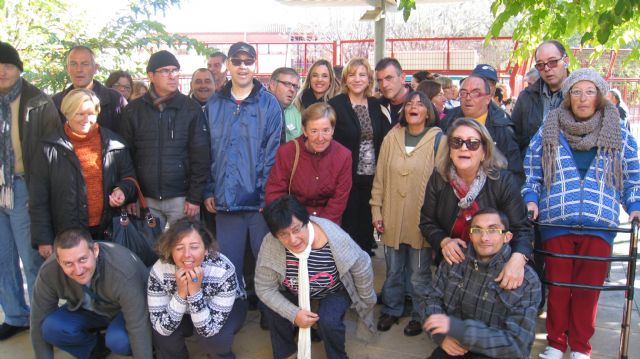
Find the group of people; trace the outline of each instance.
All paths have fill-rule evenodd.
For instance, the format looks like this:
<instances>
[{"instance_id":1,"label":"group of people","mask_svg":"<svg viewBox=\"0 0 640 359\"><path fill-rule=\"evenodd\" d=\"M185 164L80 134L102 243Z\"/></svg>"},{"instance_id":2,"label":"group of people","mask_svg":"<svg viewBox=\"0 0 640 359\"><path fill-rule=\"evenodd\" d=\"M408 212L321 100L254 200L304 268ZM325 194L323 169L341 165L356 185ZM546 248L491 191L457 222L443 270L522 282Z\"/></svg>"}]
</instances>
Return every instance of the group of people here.
<instances>
[{"instance_id":1,"label":"group of people","mask_svg":"<svg viewBox=\"0 0 640 359\"><path fill-rule=\"evenodd\" d=\"M50 98L21 77L22 61L13 46L0 42L0 135L3 139L0 184L0 221L3 273L0 300L6 319L0 330L2 340L30 327L36 358L51 357L53 345L79 358L102 357L109 352L138 357L161 357L188 357L184 337L195 336L197 345L212 358L233 358L233 336L243 324L247 309L247 272L251 272L263 328L269 328L274 358L310 357L311 341L323 340L327 358L346 358L344 315L353 306L369 332L389 330L406 313L412 317L403 330L408 337L427 331L438 345L431 358L528 358L534 337L535 319L545 297L539 278L543 269L550 280L599 285L605 280L606 264L549 258L534 258L533 246L558 253L609 256L614 237L608 232L545 227L535 234L527 213L540 223L617 227L620 203L633 219L640 216L640 176L636 140L629 132L615 104L608 100L609 85L590 68L568 72L569 59L561 43L545 40L534 53L539 79L521 93L510 116L493 101L498 79L495 68L481 64L461 83L458 98L451 79L441 76L409 86L399 61L384 57L372 68L365 58L351 58L338 81L330 61L316 61L301 86L299 73L288 67L276 69L264 87L255 77L256 48L242 41L209 56L208 67L194 71L189 97L178 92L180 65L175 55L163 50L152 54L146 68L150 86L143 96L129 99L134 85L128 73L116 72L109 78L113 89L94 79L97 67L92 49L80 45L69 50L66 65L72 85ZM574 359L589 358L599 292L550 286L547 301L547 347L540 358L561 358L569 346ZM122 210L137 214L136 198L142 196L165 231L154 247L160 259L149 269L125 248L110 242L112 218ZM377 324L373 318L376 301L370 256L378 242L383 246L386 270ZM29 291L30 307L24 298L19 260L23 263ZM247 248L256 260L248 263Z\"/></svg>"}]
</instances>

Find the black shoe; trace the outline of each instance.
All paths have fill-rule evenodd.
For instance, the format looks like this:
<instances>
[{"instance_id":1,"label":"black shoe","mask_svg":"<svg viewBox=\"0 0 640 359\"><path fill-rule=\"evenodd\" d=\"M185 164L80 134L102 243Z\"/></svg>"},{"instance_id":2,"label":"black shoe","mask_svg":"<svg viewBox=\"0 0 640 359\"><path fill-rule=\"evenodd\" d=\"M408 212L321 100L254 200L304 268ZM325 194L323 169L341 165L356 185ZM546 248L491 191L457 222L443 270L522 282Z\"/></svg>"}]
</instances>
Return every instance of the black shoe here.
<instances>
[{"instance_id":1,"label":"black shoe","mask_svg":"<svg viewBox=\"0 0 640 359\"><path fill-rule=\"evenodd\" d=\"M104 359L108 357L110 353L110 350L106 347L105 342L105 338L103 334L99 333L96 334L97 337L97 341L95 346L91 352L89 358L92 359Z\"/></svg>"},{"instance_id":2,"label":"black shoe","mask_svg":"<svg viewBox=\"0 0 640 359\"><path fill-rule=\"evenodd\" d=\"M264 330L269 330L269 324L266 315L263 313L261 313L260 316L260 322L259 324L261 329Z\"/></svg>"},{"instance_id":3,"label":"black shoe","mask_svg":"<svg viewBox=\"0 0 640 359\"><path fill-rule=\"evenodd\" d=\"M415 320L412 320L405 326L404 331L404 335L407 336L416 336L422 333L422 328L421 323Z\"/></svg>"},{"instance_id":4,"label":"black shoe","mask_svg":"<svg viewBox=\"0 0 640 359\"><path fill-rule=\"evenodd\" d=\"M393 324L397 324L399 319L400 318L390 315L386 314L382 314L378 321L377 325L377 329L380 331L388 331L391 327Z\"/></svg>"},{"instance_id":5,"label":"black shoe","mask_svg":"<svg viewBox=\"0 0 640 359\"><path fill-rule=\"evenodd\" d=\"M4 340L9 338L20 332L27 330L29 330L29 326L21 327L23 326L15 326L5 323L3 323L0 327L0 340Z\"/></svg>"}]
</instances>

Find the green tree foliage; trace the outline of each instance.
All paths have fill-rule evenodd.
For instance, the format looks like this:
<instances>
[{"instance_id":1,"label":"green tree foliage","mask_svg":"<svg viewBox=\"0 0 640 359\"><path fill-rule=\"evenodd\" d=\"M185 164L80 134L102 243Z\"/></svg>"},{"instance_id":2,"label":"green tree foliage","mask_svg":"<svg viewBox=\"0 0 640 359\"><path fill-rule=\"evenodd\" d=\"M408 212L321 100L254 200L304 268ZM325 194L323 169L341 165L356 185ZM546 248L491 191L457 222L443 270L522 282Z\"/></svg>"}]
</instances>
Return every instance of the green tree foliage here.
<instances>
[{"instance_id":1,"label":"green tree foliage","mask_svg":"<svg viewBox=\"0 0 640 359\"><path fill-rule=\"evenodd\" d=\"M517 23L513 36L521 45L516 53L517 58L521 59L529 56L538 44L545 39L555 39L573 46L590 47L596 49L591 58L597 58L605 51L609 49L632 48L627 60L640 59L640 48L638 48L638 39L640 35L640 0L580 0L568 1L546 0L495 0L492 5L491 11L496 17L488 36L497 36L509 19L516 19Z\"/></svg>"},{"instance_id":2,"label":"green tree foliage","mask_svg":"<svg viewBox=\"0 0 640 359\"><path fill-rule=\"evenodd\" d=\"M179 6L180 0L131 0L127 9L118 13L100 29L93 28L82 13L76 9L66 0L0 0L0 39L11 44L17 48L25 65L25 77L50 93L59 91L67 85L68 81L64 67L66 53L70 47L80 43L95 50L97 57L97 63L101 65L97 78L105 79L111 71L122 68L136 75L143 75L144 62L148 59L149 53L165 46L176 49L193 49L200 54L207 52L204 44L184 36L167 32L164 25L152 18L158 15L163 15L171 6Z\"/></svg>"},{"instance_id":3,"label":"green tree foliage","mask_svg":"<svg viewBox=\"0 0 640 359\"><path fill-rule=\"evenodd\" d=\"M491 11L495 19L487 35L487 42L490 38L500 36L507 23L516 22L512 37L520 43L514 55L518 61L529 57L539 43L546 39L556 39L571 46L590 47L594 48L591 58L596 59L606 50L612 49L631 48L631 53L626 57L625 62L640 60L640 47L638 41L640 37L640 0L494 0L491 6ZM404 14L405 22L409 17L412 9L415 9L416 0L399 0L398 7Z\"/></svg>"}]
</instances>

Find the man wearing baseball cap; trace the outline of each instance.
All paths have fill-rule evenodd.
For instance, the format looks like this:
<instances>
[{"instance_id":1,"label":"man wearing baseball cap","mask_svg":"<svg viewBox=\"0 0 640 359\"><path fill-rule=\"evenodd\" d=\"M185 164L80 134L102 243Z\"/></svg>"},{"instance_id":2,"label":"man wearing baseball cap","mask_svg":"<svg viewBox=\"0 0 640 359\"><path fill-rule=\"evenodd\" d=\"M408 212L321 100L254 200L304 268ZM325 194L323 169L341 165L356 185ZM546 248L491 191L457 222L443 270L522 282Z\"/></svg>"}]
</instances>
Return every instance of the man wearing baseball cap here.
<instances>
[{"instance_id":1,"label":"man wearing baseball cap","mask_svg":"<svg viewBox=\"0 0 640 359\"><path fill-rule=\"evenodd\" d=\"M497 71L491 65L485 64L478 64L474 69L471 74L471 75L480 77L488 81L491 91L492 98L495 93L496 86L498 79Z\"/></svg>"},{"instance_id":2,"label":"man wearing baseball cap","mask_svg":"<svg viewBox=\"0 0 640 359\"><path fill-rule=\"evenodd\" d=\"M170 52L163 50L151 55L146 69L150 84L149 91L143 96L130 102L124 110L120 132L132 148L132 156L136 170L136 175L152 213L160 218L161 222L168 225L185 216L193 217L198 215L203 198L203 192L209 173L210 158L209 135L204 114L199 103L178 91L180 68L177 58Z\"/></svg>"},{"instance_id":3,"label":"man wearing baseball cap","mask_svg":"<svg viewBox=\"0 0 640 359\"><path fill-rule=\"evenodd\" d=\"M50 97L21 77L23 70L23 64L16 49L8 43L0 42L0 234L0 280L2 290L0 290L0 306L4 312L4 322L0 326L0 340L6 339L21 331L29 329L29 305L25 301L22 276L18 258L22 261L26 277L29 296L31 298L36 277L43 259L31 245L30 223L28 209L28 192L29 164L38 150L40 139L61 125L58 112Z\"/></svg>"},{"instance_id":4,"label":"man wearing baseball cap","mask_svg":"<svg viewBox=\"0 0 640 359\"><path fill-rule=\"evenodd\" d=\"M240 41L230 47L226 63L231 79L208 100L208 121L211 132L211 157L212 161L210 181L205 192L205 204L208 211L216 213L216 233L221 252L231 260L241 283L243 278L245 247L249 244L256 259L264 236L268 233L267 225L260 212L265 205L265 184L275 159L276 150L279 146L283 122L281 106L275 96L267 91L254 76L256 68L256 50L249 44Z\"/></svg>"},{"instance_id":5,"label":"man wearing baseball cap","mask_svg":"<svg viewBox=\"0 0 640 359\"><path fill-rule=\"evenodd\" d=\"M491 80L486 77L497 78L497 76L492 77L491 73L495 73L495 69L487 65L491 69L481 69L480 73L472 74L463 81L460 93L460 107L455 108L448 112L445 118L440 125L444 131L455 119L463 117L472 118L481 123L486 127L497 147L506 158L508 162L507 169L513 173L519 179L521 183L524 182L524 171L522 158L517 144L512 122L508 114L497 105L492 99L492 95ZM487 76L482 78L481 74Z\"/></svg>"}]
</instances>

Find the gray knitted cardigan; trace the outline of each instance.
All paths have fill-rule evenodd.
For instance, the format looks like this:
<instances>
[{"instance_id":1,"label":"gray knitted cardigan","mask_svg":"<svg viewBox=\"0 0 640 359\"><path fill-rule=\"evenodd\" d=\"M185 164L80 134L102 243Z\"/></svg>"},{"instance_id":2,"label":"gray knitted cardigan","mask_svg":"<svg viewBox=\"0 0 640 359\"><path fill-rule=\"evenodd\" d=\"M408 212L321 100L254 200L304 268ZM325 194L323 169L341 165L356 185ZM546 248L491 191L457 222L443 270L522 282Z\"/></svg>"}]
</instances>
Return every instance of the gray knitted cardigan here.
<instances>
[{"instance_id":1,"label":"gray knitted cardigan","mask_svg":"<svg viewBox=\"0 0 640 359\"><path fill-rule=\"evenodd\" d=\"M353 239L337 225L331 221L313 216L309 220L319 225L327 236L331 251L336 264L340 279L350 298L360 318L371 332L375 332L374 317L373 309L376 303L376 296L373 285L373 270L369 255L360 249ZM280 292L285 275L286 267L286 250L279 240L269 233L265 236L258 256L255 275L255 287L257 295L263 303L280 315L293 323L296 315L300 308L285 298Z\"/></svg>"}]
</instances>

